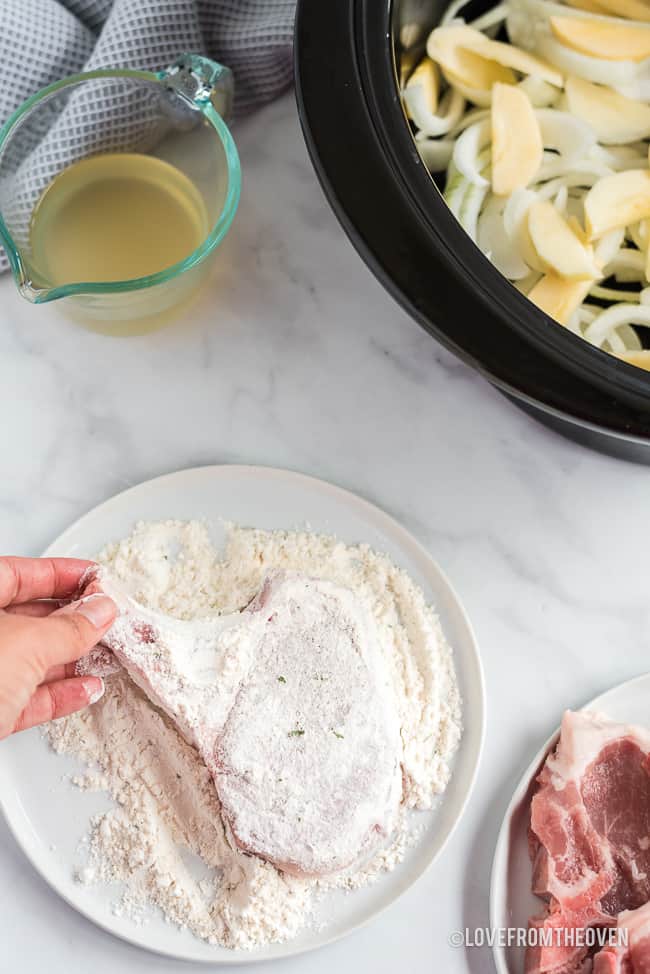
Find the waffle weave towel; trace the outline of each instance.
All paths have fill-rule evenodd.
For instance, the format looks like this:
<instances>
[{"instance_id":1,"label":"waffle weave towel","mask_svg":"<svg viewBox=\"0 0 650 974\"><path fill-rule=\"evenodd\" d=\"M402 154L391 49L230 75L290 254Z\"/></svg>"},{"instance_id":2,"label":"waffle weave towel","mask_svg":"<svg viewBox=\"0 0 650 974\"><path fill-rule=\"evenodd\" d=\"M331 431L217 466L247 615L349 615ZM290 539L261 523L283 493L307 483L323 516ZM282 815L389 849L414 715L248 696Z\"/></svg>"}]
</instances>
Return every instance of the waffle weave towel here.
<instances>
[{"instance_id":1,"label":"waffle weave towel","mask_svg":"<svg viewBox=\"0 0 650 974\"><path fill-rule=\"evenodd\" d=\"M277 96L290 85L292 77L292 38L295 0L0 0L0 122L4 121L30 94L65 75L105 67L125 67L156 70L166 67L182 52L202 53L230 67L236 76L235 114L244 113Z\"/></svg>"}]
</instances>

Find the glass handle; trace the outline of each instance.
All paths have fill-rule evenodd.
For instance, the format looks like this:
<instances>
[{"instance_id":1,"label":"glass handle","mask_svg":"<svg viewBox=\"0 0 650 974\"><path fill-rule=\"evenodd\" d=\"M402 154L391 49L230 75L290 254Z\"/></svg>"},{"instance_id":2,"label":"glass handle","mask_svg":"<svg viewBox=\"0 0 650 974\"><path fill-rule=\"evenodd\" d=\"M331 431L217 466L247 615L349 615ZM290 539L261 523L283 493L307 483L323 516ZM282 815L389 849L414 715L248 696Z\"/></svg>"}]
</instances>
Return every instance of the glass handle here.
<instances>
[{"instance_id":1,"label":"glass handle","mask_svg":"<svg viewBox=\"0 0 650 974\"><path fill-rule=\"evenodd\" d=\"M184 54L172 65L159 75L160 80L171 90L187 103L191 103L195 108L203 109L208 102L225 121L231 114L234 91L234 78L230 69L214 61L196 54Z\"/></svg>"}]
</instances>

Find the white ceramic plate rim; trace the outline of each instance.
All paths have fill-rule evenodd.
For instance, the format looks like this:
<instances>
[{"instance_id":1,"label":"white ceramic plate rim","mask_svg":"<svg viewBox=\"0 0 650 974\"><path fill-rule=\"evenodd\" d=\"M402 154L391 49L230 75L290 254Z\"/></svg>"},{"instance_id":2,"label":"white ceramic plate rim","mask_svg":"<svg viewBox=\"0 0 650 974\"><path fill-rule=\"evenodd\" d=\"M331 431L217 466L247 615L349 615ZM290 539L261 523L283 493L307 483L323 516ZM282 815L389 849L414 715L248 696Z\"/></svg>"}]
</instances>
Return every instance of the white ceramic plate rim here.
<instances>
[{"instance_id":1,"label":"white ceramic plate rim","mask_svg":"<svg viewBox=\"0 0 650 974\"><path fill-rule=\"evenodd\" d=\"M365 926L391 905L408 889L418 882L442 853L463 815L474 788L484 744L486 721L486 706L483 668L473 628L457 595L446 576L426 549L398 521L370 502L347 490L320 479L285 469L262 466L226 464L187 468L150 479L118 493L93 508L63 531L43 552L43 556L52 556L68 550L70 538L91 521L110 511L112 505L119 505L130 495L179 478L225 473L293 480L312 490L327 493L354 509L396 541L400 547L426 565L440 590L444 589L465 633L463 654L475 682L474 691L481 708L473 713L474 747L469 759L471 768L453 820L442 835L435 850L423 862L415 875L402 881L387 901L361 920L329 936L321 936L314 944L280 944L273 957L263 956L257 951L230 951L227 958L196 956L183 949L173 951L146 943L134 925L133 934L116 929L95 910L92 901L88 904L75 900L60 889L47 855L30 841L18 797L5 787L0 787L0 810L15 840L35 869L54 891L76 911L110 934L149 952L174 959L217 966L242 965L280 959L309 952L336 941ZM0 786L5 784L5 769L0 761Z\"/></svg>"},{"instance_id":2,"label":"white ceramic plate rim","mask_svg":"<svg viewBox=\"0 0 650 974\"><path fill-rule=\"evenodd\" d=\"M515 814L523 801L534 777L540 769L547 755L557 742L560 731L559 726L549 737L536 754L519 780L506 810L496 843L490 879L490 902L489 921L491 930L497 930L501 924L508 895L507 876L511 824ZM610 695L619 693L643 681L647 681L650 674L645 673L624 682L613 687L584 704L582 709L607 711L607 701ZM506 948L495 942L493 946L493 957L498 974L512 974L507 963Z\"/></svg>"}]
</instances>

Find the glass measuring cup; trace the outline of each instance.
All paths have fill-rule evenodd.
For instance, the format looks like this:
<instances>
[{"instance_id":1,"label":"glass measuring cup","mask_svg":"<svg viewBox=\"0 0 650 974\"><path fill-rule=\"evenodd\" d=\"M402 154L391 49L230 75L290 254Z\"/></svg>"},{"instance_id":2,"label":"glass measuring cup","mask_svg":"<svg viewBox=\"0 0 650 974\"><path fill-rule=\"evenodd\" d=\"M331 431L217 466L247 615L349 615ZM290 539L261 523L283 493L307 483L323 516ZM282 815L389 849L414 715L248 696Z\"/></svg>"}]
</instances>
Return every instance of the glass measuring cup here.
<instances>
[{"instance_id":1,"label":"glass measuring cup","mask_svg":"<svg viewBox=\"0 0 650 974\"><path fill-rule=\"evenodd\" d=\"M239 201L241 175L237 149L224 119L230 114L234 82L230 70L206 58L187 53L165 71L151 72L126 69L98 70L71 76L42 89L22 104L0 130L0 239L20 294L35 305L64 300L65 312L96 330L111 334L140 333L164 324L170 310L190 298L204 276L215 250L229 229ZM148 276L115 281L52 281L34 253L30 238L31 217L45 189L59 173L87 157L113 152L146 153L172 165L189 179L203 199L209 231L198 247L183 260Z\"/></svg>"}]
</instances>

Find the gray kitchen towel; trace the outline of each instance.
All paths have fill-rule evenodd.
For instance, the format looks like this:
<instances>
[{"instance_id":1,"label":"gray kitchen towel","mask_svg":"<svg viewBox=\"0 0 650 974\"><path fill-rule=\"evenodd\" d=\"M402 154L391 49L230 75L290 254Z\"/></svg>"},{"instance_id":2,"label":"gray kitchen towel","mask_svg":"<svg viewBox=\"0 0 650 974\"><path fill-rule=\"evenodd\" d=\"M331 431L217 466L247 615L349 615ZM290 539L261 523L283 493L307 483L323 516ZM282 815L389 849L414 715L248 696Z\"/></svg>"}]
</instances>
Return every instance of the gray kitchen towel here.
<instances>
[{"instance_id":1,"label":"gray kitchen towel","mask_svg":"<svg viewBox=\"0 0 650 974\"><path fill-rule=\"evenodd\" d=\"M33 92L69 74L101 68L122 67L159 70L174 62L181 52L205 54L231 68L235 76L235 114L242 115L283 92L292 81L292 41L295 0L0 0L0 124ZM54 121L48 131L24 130L15 161L5 156L0 183L1 206L19 244L25 243L32 206L53 175L92 147L97 152L99 129L103 142L118 150L142 148L142 127L151 121L143 93L128 95L128 101L112 98L109 85L105 93L81 90L71 98L63 116ZM0 249L0 272L8 267L4 253Z\"/></svg>"},{"instance_id":2,"label":"gray kitchen towel","mask_svg":"<svg viewBox=\"0 0 650 974\"><path fill-rule=\"evenodd\" d=\"M0 123L30 94L67 74L107 67L126 67L157 70L169 65L182 52L202 53L230 67L236 76L235 112L240 115L277 96L290 85L292 77L292 38L295 0L0 0Z\"/></svg>"}]
</instances>

